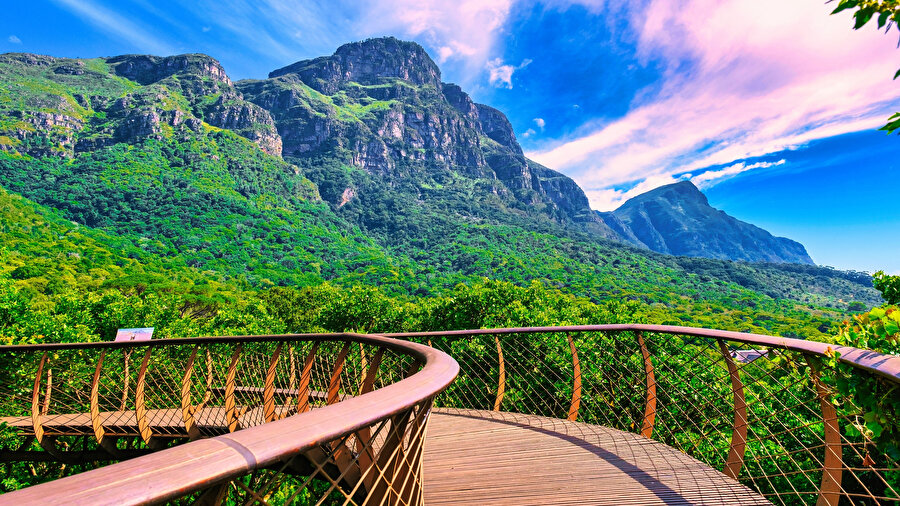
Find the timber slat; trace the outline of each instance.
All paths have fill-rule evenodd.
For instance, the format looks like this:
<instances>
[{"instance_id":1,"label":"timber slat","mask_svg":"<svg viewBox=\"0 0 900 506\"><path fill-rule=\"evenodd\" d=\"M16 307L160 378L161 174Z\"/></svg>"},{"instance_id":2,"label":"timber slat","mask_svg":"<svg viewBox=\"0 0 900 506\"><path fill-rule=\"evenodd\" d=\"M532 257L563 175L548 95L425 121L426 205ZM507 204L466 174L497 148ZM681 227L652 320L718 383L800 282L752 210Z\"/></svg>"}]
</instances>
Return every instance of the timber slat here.
<instances>
[{"instance_id":1,"label":"timber slat","mask_svg":"<svg viewBox=\"0 0 900 506\"><path fill-rule=\"evenodd\" d=\"M663 444L638 435L600 426L538 416L486 411L435 409L430 420L424 455L425 504L432 504L710 504L771 504L755 492L691 457Z\"/></svg>"}]
</instances>

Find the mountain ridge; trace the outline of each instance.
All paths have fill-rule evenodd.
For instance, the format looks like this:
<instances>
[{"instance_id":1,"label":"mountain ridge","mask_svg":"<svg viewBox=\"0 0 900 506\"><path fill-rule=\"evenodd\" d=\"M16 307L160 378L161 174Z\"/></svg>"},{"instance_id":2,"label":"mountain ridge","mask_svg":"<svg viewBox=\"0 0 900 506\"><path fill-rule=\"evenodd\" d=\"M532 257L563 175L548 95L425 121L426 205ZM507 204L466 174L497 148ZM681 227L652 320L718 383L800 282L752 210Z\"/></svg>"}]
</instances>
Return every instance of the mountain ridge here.
<instances>
[{"instance_id":1,"label":"mountain ridge","mask_svg":"<svg viewBox=\"0 0 900 506\"><path fill-rule=\"evenodd\" d=\"M114 146L136 146L152 140L165 144L221 142L222 136L233 132L284 163L266 160L281 179L299 177L292 185L303 187L302 178L309 178L316 190L304 194L311 202L321 198L339 218L359 227L391 252L406 255L410 245L421 244L451 252L449 241L465 223L511 226L563 236L583 234L598 239L614 239L641 245L620 220L605 219L591 210L583 190L569 177L526 158L509 121L501 111L473 101L458 85L442 82L439 68L419 44L386 38L346 44L329 56L300 61L273 71L268 79L231 81L218 61L206 55L192 54L163 57L132 55L83 60L16 54L0 55L0 60L45 70L39 88L64 85L72 90L35 93L8 115L19 120L0 124L0 148L7 152L77 159ZM267 182L262 194L237 180L237 191L250 198L283 193ZM55 104L52 127L33 120L42 114L32 107L46 103ZM46 191L5 177L14 190ZM233 153L237 168L246 146ZM69 142L56 142L53 137L63 131ZM31 142L48 131L49 142ZM87 93L91 86L108 91Z\"/></svg>"},{"instance_id":2,"label":"mountain ridge","mask_svg":"<svg viewBox=\"0 0 900 506\"><path fill-rule=\"evenodd\" d=\"M613 212L597 213L607 224L628 242L657 252L676 255L759 262L814 264L802 244L786 238L774 236L764 229L737 219L709 205L707 197L690 181L682 181L659 187L629 199Z\"/></svg>"}]
</instances>

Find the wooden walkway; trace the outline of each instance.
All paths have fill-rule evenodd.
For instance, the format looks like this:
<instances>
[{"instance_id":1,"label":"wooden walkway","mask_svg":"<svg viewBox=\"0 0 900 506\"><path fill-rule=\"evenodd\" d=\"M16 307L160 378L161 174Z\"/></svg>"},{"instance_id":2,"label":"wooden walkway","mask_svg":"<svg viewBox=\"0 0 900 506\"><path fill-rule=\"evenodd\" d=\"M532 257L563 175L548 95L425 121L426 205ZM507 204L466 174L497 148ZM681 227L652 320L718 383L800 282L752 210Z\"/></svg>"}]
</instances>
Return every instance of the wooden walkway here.
<instances>
[{"instance_id":1,"label":"wooden walkway","mask_svg":"<svg viewBox=\"0 0 900 506\"><path fill-rule=\"evenodd\" d=\"M424 456L425 504L613 504L617 506L663 504L677 505L697 504L723 505L771 504L761 496L697 460L663 444L638 435L600 426L536 416L484 411L435 409L428 427Z\"/></svg>"},{"instance_id":2,"label":"wooden walkway","mask_svg":"<svg viewBox=\"0 0 900 506\"><path fill-rule=\"evenodd\" d=\"M477 410L435 409L428 424L424 456L425 504L513 504L522 505L579 504L648 505L656 504L687 505L771 504L756 493L697 460L663 444L635 434L595 425L530 415ZM43 424L48 434L85 434L92 430L90 413L46 416ZM181 409L148 410L147 418L159 436L185 436ZM109 434L139 435L139 428L134 412L100 413ZM195 412L198 426L210 436L228 432L223 408L213 407ZM0 420L27 433L33 428L30 417L9 417ZM253 425L249 411L242 416L240 426Z\"/></svg>"}]
</instances>

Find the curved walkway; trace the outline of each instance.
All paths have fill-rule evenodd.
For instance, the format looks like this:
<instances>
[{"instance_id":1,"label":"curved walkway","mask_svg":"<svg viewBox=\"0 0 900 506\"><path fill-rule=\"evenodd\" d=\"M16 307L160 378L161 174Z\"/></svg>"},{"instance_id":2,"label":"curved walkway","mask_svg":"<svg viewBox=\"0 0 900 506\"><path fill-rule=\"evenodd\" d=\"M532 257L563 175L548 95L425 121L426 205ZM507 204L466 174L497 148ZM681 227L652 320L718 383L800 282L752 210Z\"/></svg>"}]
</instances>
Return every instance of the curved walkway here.
<instances>
[{"instance_id":1,"label":"curved walkway","mask_svg":"<svg viewBox=\"0 0 900 506\"><path fill-rule=\"evenodd\" d=\"M475 410L435 409L429 423L424 456L425 504L616 504L717 504L771 504L760 495L686 454L640 435L600 426L530 415Z\"/></svg>"}]
</instances>

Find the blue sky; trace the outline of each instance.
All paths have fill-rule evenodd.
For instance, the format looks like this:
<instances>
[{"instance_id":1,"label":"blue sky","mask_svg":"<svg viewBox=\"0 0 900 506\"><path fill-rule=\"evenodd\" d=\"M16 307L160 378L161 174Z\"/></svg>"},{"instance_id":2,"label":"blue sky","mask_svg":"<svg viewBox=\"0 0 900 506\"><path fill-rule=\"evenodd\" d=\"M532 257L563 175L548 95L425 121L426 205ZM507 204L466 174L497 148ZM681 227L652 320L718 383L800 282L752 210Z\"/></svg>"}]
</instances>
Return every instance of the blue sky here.
<instances>
[{"instance_id":1,"label":"blue sky","mask_svg":"<svg viewBox=\"0 0 900 506\"><path fill-rule=\"evenodd\" d=\"M332 53L340 43L388 34L421 43L442 68L444 80L462 85L476 100L506 111L527 155L574 178L584 188L596 210L611 210L633 195L673 181L691 179L708 194L711 203L737 217L804 243L817 263L851 269L900 273L900 218L888 189L896 184L900 138L873 131L900 106L900 84L890 82L900 63L896 30L887 36L871 27L853 32L848 12L833 17L821 0L644 0L624 3L599 0L462 0L443 2L434 0L306 1L282 0L41 0L9 4L0 23L0 52L21 51L79 58L132 53L172 54L201 51L219 59L233 79L264 77L268 71L299 60Z\"/></svg>"}]
</instances>

